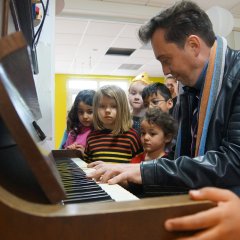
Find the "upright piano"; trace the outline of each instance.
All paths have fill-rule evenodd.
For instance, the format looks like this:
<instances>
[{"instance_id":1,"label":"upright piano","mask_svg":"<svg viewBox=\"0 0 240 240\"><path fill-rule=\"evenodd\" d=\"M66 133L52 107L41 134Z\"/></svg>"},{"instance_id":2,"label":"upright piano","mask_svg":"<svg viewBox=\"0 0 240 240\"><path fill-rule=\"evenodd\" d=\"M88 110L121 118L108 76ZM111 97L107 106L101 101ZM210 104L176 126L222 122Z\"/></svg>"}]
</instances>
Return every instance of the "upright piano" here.
<instances>
[{"instance_id":1,"label":"upright piano","mask_svg":"<svg viewBox=\"0 0 240 240\"><path fill-rule=\"evenodd\" d=\"M20 240L41 240L45 239L58 240L74 240L78 239L89 240L99 239L110 240L136 239L140 240L153 239L173 239L179 236L192 234L188 232L182 233L171 233L166 231L163 226L165 220L169 218L194 213L212 207L210 202L196 202L189 200L188 195L147 198L139 200L133 198L130 200L116 201L111 197L105 196L105 190L100 186L102 194L100 198L94 194L98 188L93 180L89 186L83 170L77 166L79 161L78 155L69 156L64 153L53 151L47 145L44 134L37 124L39 106L26 44L22 34L18 32L0 39L0 239L5 240L15 239ZM76 175L77 180L73 179Z\"/></svg>"}]
</instances>

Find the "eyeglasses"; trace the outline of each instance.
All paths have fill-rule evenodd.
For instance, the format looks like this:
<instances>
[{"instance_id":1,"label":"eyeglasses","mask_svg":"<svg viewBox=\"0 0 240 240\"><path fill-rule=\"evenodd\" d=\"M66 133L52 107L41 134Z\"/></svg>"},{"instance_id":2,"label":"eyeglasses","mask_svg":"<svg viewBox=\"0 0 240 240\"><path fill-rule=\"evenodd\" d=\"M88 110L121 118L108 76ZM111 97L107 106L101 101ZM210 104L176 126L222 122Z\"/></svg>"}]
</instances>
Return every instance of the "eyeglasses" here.
<instances>
[{"instance_id":1,"label":"eyeglasses","mask_svg":"<svg viewBox=\"0 0 240 240\"><path fill-rule=\"evenodd\" d=\"M155 107L153 106L157 106L162 102L168 102L165 100L157 99L153 99L153 100L149 102L148 107L152 106Z\"/></svg>"}]
</instances>

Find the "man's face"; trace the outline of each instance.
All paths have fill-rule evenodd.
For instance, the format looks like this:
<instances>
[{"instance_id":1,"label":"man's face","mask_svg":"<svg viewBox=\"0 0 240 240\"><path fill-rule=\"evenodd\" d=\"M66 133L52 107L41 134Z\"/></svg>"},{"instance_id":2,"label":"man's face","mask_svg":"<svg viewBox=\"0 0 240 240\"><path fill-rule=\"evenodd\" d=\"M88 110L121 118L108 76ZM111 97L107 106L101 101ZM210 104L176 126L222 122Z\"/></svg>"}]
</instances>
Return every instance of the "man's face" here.
<instances>
[{"instance_id":1,"label":"man's face","mask_svg":"<svg viewBox=\"0 0 240 240\"><path fill-rule=\"evenodd\" d=\"M194 86L196 82L201 71L199 67L197 55L196 51L198 50L194 49L194 44L190 44L193 42L188 41L188 37L185 44L184 48L180 48L174 43L168 43L164 38L164 29L157 29L154 33L152 37L151 42L156 59L160 61L164 74L166 75L170 74L184 85L189 86Z\"/></svg>"},{"instance_id":2,"label":"man's face","mask_svg":"<svg viewBox=\"0 0 240 240\"><path fill-rule=\"evenodd\" d=\"M178 93L178 85L176 80L172 78L168 78L165 80L165 84L166 86L169 90L172 96L173 97L177 95Z\"/></svg>"}]
</instances>

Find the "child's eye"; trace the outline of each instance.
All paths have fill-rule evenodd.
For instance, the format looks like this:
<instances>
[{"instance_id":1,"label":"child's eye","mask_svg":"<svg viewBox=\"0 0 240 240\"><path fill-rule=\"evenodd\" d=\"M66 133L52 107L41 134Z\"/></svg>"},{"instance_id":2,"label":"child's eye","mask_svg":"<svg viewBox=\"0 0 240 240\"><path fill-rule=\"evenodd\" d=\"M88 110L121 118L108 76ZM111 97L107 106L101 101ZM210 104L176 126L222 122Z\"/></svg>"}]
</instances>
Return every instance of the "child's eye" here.
<instances>
[{"instance_id":1,"label":"child's eye","mask_svg":"<svg viewBox=\"0 0 240 240\"><path fill-rule=\"evenodd\" d=\"M161 102L165 102L165 100L155 99L157 100L153 100L152 103L155 105L157 105Z\"/></svg>"},{"instance_id":2,"label":"child's eye","mask_svg":"<svg viewBox=\"0 0 240 240\"><path fill-rule=\"evenodd\" d=\"M152 136L158 135L157 134L153 132L149 134L151 135Z\"/></svg>"},{"instance_id":3,"label":"child's eye","mask_svg":"<svg viewBox=\"0 0 240 240\"><path fill-rule=\"evenodd\" d=\"M159 100L154 100L152 101L153 105L158 105L159 104Z\"/></svg>"},{"instance_id":4,"label":"child's eye","mask_svg":"<svg viewBox=\"0 0 240 240\"><path fill-rule=\"evenodd\" d=\"M92 110L88 110L87 112L88 114L92 114L94 112Z\"/></svg>"}]
</instances>

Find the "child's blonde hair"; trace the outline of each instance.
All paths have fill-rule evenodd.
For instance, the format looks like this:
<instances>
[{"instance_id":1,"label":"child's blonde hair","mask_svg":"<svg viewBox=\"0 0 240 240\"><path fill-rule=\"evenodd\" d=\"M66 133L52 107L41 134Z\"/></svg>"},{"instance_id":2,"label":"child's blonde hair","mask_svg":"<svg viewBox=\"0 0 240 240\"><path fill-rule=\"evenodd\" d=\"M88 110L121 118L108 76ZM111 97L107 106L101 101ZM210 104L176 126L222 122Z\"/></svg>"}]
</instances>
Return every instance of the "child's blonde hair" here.
<instances>
[{"instance_id":1,"label":"child's blonde hair","mask_svg":"<svg viewBox=\"0 0 240 240\"><path fill-rule=\"evenodd\" d=\"M114 99L116 102L117 107L117 111L115 125L112 131L114 135L128 131L132 126L132 122L127 97L125 93L120 87L113 85L106 85L102 87L96 92L96 93L94 97L93 104L93 118L94 128L98 130L100 130L105 129L105 128L99 118L98 110L100 101L103 96L105 96Z\"/></svg>"}]
</instances>

